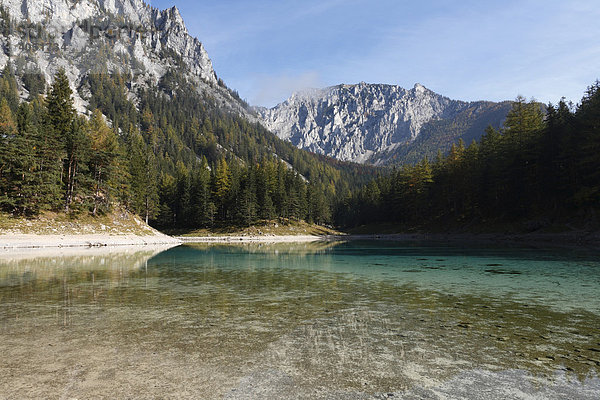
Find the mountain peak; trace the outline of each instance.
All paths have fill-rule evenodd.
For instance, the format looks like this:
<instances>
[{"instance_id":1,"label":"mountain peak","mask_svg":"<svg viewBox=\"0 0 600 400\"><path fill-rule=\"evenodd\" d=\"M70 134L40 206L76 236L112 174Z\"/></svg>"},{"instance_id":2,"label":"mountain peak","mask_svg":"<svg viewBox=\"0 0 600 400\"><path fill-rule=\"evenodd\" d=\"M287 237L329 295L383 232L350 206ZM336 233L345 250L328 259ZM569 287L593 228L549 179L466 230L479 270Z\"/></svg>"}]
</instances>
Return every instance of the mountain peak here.
<instances>
[{"instance_id":1,"label":"mountain peak","mask_svg":"<svg viewBox=\"0 0 600 400\"><path fill-rule=\"evenodd\" d=\"M418 93L423 93L429 90L426 87L419 83L415 83L413 90Z\"/></svg>"},{"instance_id":2,"label":"mountain peak","mask_svg":"<svg viewBox=\"0 0 600 400\"><path fill-rule=\"evenodd\" d=\"M120 53L127 53L134 64L139 65L156 81L161 78L168 69L162 66L162 50L167 50L180 57L193 76L212 84L217 83L211 60L199 40L189 35L179 9L175 6L167 10L158 11L141 0L81 0L74 2L70 0L0 0L0 4L17 24L17 29L0 39L12 48L10 54L0 54L0 66L5 65L8 59L31 58L31 50L41 50L44 54L47 47L53 47L61 50L65 57L60 60L61 66L79 70L78 75L84 74L89 64L82 60L97 56L98 47L107 46ZM29 36L27 27L32 24L40 24L48 34L43 41ZM51 75L55 69L56 57L49 57L43 62L39 59L30 61L37 64L44 71L49 69ZM75 48L71 48L74 31L79 36ZM115 61L114 65L117 69L124 63ZM81 51L87 54L82 58Z\"/></svg>"},{"instance_id":3,"label":"mountain peak","mask_svg":"<svg viewBox=\"0 0 600 400\"><path fill-rule=\"evenodd\" d=\"M0 5L8 14L13 29L0 35L0 69L10 64L18 77L33 72L42 74L47 85L59 69L64 69L71 82L76 107L79 112L87 112L89 93L84 84L87 76L98 72L119 73L131 76L129 95L133 98L137 97L138 89L158 84L168 73L175 73L188 81L200 92L205 92L229 110L255 121L256 117L250 114L242 103L226 88L219 84L212 62L200 40L190 35L179 10L176 6L161 11L140 0L0 0ZM19 82L19 90L24 98L28 95L24 80Z\"/></svg>"},{"instance_id":4,"label":"mountain peak","mask_svg":"<svg viewBox=\"0 0 600 400\"><path fill-rule=\"evenodd\" d=\"M168 10L168 12L169 18L173 20L175 24L180 25L183 29L187 30L185 23L181 14L177 6L173 6L172 8Z\"/></svg>"},{"instance_id":5,"label":"mountain peak","mask_svg":"<svg viewBox=\"0 0 600 400\"><path fill-rule=\"evenodd\" d=\"M449 99L430 90L417 82L410 91L399 86L361 82L354 85L338 85L324 89L311 91L311 96L294 96L274 108L257 110L265 126L282 138L290 141L299 148L326 155L345 161L377 164L386 162L398 149L411 147L426 130L426 137L431 131L439 128L437 121L453 121L457 118L471 118L466 124L461 119L461 126L467 126L478 118L487 119L483 123L498 126L505 115L500 112L489 118L486 113L494 107L494 103L490 103L476 109L470 103Z\"/></svg>"}]
</instances>

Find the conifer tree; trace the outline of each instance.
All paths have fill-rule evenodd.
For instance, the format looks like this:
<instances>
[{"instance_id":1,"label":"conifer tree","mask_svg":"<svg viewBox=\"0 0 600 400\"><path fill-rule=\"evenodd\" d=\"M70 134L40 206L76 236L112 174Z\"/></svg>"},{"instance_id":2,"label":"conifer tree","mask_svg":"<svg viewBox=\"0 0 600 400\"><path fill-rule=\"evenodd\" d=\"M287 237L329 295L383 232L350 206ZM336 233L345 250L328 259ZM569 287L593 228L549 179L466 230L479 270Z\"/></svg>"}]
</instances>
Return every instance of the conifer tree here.
<instances>
[{"instance_id":1,"label":"conifer tree","mask_svg":"<svg viewBox=\"0 0 600 400\"><path fill-rule=\"evenodd\" d=\"M31 124L35 143L35 150L39 173L38 182L40 197L40 207L43 209L50 209L57 210L64 205L62 197L62 185L61 176L63 168L63 162L62 158L64 153L62 144L56 134L53 127L49 121L47 108L45 99L39 96L29 103L29 110L25 111L22 115L24 119L31 120ZM23 122L23 126L30 125Z\"/></svg>"},{"instance_id":2,"label":"conifer tree","mask_svg":"<svg viewBox=\"0 0 600 400\"><path fill-rule=\"evenodd\" d=\"M15 136L17 129L11 110L5 98L0 98L0 205L5 209L9 210L14 207L14 200L12 190L14 184L13 179L14 179L13 172L15 159Z\"/></svg>"},{"instance_id":3,"label":"conifer tree","mask_svg":"<svg viewBox=\"0 0 600 400\"><path fill-rule=\"evenodd\" d=\"M275 208L272 200L270 195L268 193L264 193L264 196L263 201L260 208L260 218L266 220L270 220L274 218L275 214Z\"/></svg>"},{"instance_id":4,"label":"conifer tree","mask_svg":"<svg viewBox=\"0 0 600 400\"><path fill-rule=\"evenodd\" d=\"M521 144L530 134L540 131L543 127L543 114L539 103L534 100L527 102L525 98L521 96L518 96L513 103L512 109L509 112L504 124L504 135L513 136L517 138L517 142Z\"/></svg>"},{"instance_id":5,"label":"conifer tree","mask_svg":"<svg viewBox=\"0 0 600 400\"><path fill-rule=\"evenodd\" d=\"M5 99L9 108L10 108L13 113L17 110L19 103L19 98L17 88L17 84L15 76L9 62L7 64L0 74L0 98Z\"/></svg>"},{"instance_id":6,"label":"conifer tree","mask_svg":"<svg viewBox=\"0 0 600 400\"><path fill-rule=\"evenodd\" d=\"M112 195L112 189L110 185L114 171L116 158L118 154L118 142L115 133L106 125L103 115L97 108L93 113L92 117L89 123L89 135L91 144L90 153L90 170L93 180L93 206L92 215L97 215L99 208L105 211L109 211Z\"/></svg>"},{"instance_id":7,"label":"conifer tree","mask_svg":"<svg viewBox=\"0 0 600 400\"><path fill-rule=\"evenodd\" d=\"M158 225L162 227L167 227L174 226L176 223L174 210L176 199L176 181L174 177L164 172L160 172L159 189L159 208L158 215L156 218Z\"/></svg>"},{"instance_id":8,"label":"conifer tree","mask_svg":"<svg viewBox=\"0 0 600 400\"><path fill-rule=\"evenodd\" d=\"M50 91L46 99L48 112L48 121L53 130L51 133L57 136L64 146L63 171L62 173L64 185L64 209L68 214L75 193L78 170L83 154L86 149L86 144L87 138L80 123L76 124L75 111L73 104L72 93L66 73L62 68L56 75Z\"/></svg>"},{"instance_id":9,"label":"conifer tree","mask_svg":"<svg viewBox=\"0 0 600 400\"><path fill-rule=\"evenodd\" d=\"M48 119L58 136L62 138L67 138L72 130L72 125L75 118L75 110L73 105L72 92L65 70L61 68L55 76L53 83L46 99L48 112Z\"/></svg>"},{"instance_id":10,"label":"conifer tree","mask_svg":"<svg viewBox=\"0 0 600 400\"><path fill-rule=\"evenodd\" d=\"M215 168L213 168L214 172L213 177L213 194L216 206L220 210L221 218L225 219L227 210L226 205L229 193L232 185L231 172L227 162L223 157L218 162Z\"/></svg>"},{"instance_id":11,"label":"conifer tree","mask_svg":"<svg viewBox=\"0 0 600 400\"><path fill-rule=\"evenodd\" d=\"M130 173L132 181L131 185L132 191L132 205L134 210L145 219L146 223L157 215L159 210L159 200L157 188L158 172L156 158L152 150L146 146L143 139L139 133L134 133L131 138L130 149Z\"/></svg>"},{"instance_id":12,"label":"conifer tree","mask_svg":"<svg viewBox=\"0 0 600 400\"><path fill-rule=\"evenodd\" d=\"M199 226L212 226L216 209L215 205L211 198L210 185L210 171L207 159L203 157L196 175L197 178L196 183L196 196L194 199L194 203L198 205L198 214L197 219Z\"/></svg>"},{"instance_id":13,"label":"conifer tree","mask_svg":"<svg viewBox=\"0 0 600 400\"><path fill-rule=\"evenodd\" d=\"M190 226L192 222L191 209L191 178L190 173L181 160L176 163L176 176L175 180L176 184L175 189L175 197L173 203L174 205L172 210L175 215L175 219L177 226Z\"/></svg>"},{"instance_id":14,"label":"conifer tree","mask_svg":"<svg viewBox=\"0 0 600 400\"><path fill-rule=\"evenodd\" d=\"M253 170L248 168L241 184L240 194L237 202L236 209L238 215L238 219L246 226L248 226L254 222L256 217L256 194Z\"/></svg>"},{"instance_id":15,"label":"conifer tree","mask_svg":"<svg viewBox=\"0 0 600 400\"><path fill-rule=\"evenodd\" d=\"M597 206L600 202L600 170L599 166L600 152L600 82L598 80L587 89L580 106L576 113L577 123L579 130L578 156L574 166L577 172L579 185L575 189L575 193L572 197L578 206L588 209Z\"/></svg>"}]
</instances>

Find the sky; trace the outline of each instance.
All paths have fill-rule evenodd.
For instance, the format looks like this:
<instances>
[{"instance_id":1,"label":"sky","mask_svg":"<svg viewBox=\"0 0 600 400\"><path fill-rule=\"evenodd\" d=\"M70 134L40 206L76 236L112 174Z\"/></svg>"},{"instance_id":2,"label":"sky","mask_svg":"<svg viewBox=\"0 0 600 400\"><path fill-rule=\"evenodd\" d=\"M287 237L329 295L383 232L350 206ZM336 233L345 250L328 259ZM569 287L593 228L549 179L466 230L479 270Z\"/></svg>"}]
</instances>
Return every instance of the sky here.
<instances>
[{"instance_id":1,"label":"sky","mask_svg":"<svg viewBox=\"0 0 600 400\"><path fill-rule=\"evenodd\" d=\"M178 6L189 32L204 44L218 76L252 105L271 107L285 100L296 90L362 82L392 84L411 89L416 82L450 98L468 101L485 100L497 101L514 99L518 95L544 102L556 103L563 97L576 103L580 101L586 88L600 78L600 5L597 0L507 0L497 1L477 0L301 0L153 0L148 3L160 9Z\"/></svg>"}]
</instances>

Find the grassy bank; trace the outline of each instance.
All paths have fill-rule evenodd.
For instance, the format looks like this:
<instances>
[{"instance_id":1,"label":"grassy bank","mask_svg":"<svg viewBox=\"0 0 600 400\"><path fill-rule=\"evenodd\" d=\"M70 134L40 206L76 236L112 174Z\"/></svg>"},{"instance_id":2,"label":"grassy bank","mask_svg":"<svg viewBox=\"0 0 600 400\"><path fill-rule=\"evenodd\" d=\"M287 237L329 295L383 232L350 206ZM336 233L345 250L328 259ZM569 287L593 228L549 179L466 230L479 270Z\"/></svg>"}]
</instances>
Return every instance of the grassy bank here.
<instances>
[{"instance_id":1,"label":"grassy bank","mask_svg":"<svg viewBox=\"0 0 600 400\"><path fill-rule=\"evenodd\" d=\"M211 228L191 229L178 229L164 230L165 233L173 236L194 237L233 236L306 236L310 235L315 236L338 235L340 232L330 227L313 224L300 221L281 218L276 220L266 220L250 226L220 225Z\"/></svg>"},{"instance_id":2,"label":"grassy bank","mask_svg":"<svg viewBox=\"0 0 600 400\"><path fill-rule=\"evenodd\" d=\"M34 218L17 217L4 213L0 213L0 235L88 235L92 234L149 236L157 234L155 230L147 225L137 216L125 210L117 209L111 213L96 217L86 213L78 214L70 214L50 212L44 212Z\"/></svg>"}]
</instances>

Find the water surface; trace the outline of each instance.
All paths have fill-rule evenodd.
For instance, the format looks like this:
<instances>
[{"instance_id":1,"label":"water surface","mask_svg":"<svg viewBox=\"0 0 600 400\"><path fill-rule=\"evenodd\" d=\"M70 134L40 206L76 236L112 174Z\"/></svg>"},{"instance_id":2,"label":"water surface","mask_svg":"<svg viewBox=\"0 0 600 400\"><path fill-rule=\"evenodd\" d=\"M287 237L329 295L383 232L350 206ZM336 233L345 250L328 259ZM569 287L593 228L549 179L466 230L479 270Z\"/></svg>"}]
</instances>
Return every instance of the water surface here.
<instances>
[{"instance_id":1,"label":"water surface","mask_svg":"<svg viewBox=\"0 0 600 400\"><path fill-rule=\"evenodd\" d=\"M596 251L519 248L483 248L386 242L353 242L262 245L188 245L166 250L95 251L43 256L5 254L0 257L0 350L4 356L0 368L0 397L14 398L165 397L213 398L395 398L598 398L600 394L600 296L600 259Z\"/></svg>"}]
</instances>

